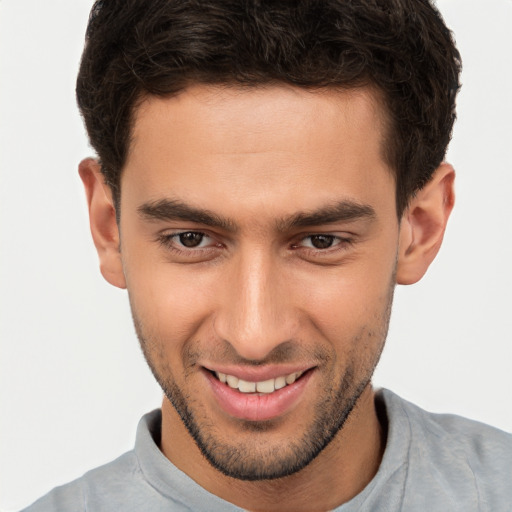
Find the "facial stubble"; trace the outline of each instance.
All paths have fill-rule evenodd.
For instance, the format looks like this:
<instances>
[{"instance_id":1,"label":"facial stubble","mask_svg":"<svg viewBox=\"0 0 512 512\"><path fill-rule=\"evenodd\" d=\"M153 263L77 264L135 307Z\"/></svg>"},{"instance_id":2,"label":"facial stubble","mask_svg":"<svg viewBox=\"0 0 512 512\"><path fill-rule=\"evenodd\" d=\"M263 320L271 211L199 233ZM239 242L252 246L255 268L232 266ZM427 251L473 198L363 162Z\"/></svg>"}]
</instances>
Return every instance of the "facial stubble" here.
<instances>
[{"instance_id":1,"label":"facial stubble","mask_svg":"<svg viewBox=\"0 0 512 512\"><path fill-rule=\"evenodd\" d=\"M280 420L255 421L239 420L239 428L244 435L238 440L231 439L227 442L213 419L207 415L198 400L188 394L177 384L162 344L147 333L131 301L132 314L135 327L145 358L155 378L201 452L211 465L225 475L241 480L254 481L278 479L294 474L307 466L323 451L342 429L364 391L368 387L381 354L388 331L395 281L393 276L386 302L379 319L377 329L362 328L350 343L354 350L346 356L349 363L335 384L336 354L323 346L315 347L315 358L322 362L325 387L321 397L316 401L310 423L301 435L288 439L287 445L281 442L278 446L267 446L266 437L279 428ZM191 342L182 352L185 381L197 368L198 348L193 347L199 343ZM353 353L369 344L376 347L367 359L361 360Z\"/></svg>"}]
</instances>

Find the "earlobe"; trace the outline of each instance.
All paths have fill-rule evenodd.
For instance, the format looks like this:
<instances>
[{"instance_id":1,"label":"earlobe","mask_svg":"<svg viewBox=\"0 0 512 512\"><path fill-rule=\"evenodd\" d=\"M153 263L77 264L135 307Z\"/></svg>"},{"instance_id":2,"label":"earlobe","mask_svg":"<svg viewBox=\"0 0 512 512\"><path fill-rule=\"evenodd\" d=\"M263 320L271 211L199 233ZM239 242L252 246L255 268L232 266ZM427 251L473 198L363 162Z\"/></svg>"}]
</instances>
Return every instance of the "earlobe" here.
<instances>
[{"instance_id":1,"label":"earlobe","mask_svg":"<svg viewBox=\"0 0 512 512\"><path fill-rule=\"evenodd\" d=\"M79 173L85 188L89 212L90 227L94 243L99 257L101 274L111 284L120 288L126 288L126 284L123 269L120 250L120 239L115 210L110 189L105 183L100 170L100 165L95 159L87 158L79 164Z\"/></svg>"},{"instance_id":2,"label":"earlobe","mask_svg":"<svg viewBox=\"0 0 512 512\"><path fill-rule=\"evenodd\" d=\"M455 173L453 168L448 164L443 163L435 172L432 178L412 199L401 220L399 251L396 280L398 284L413 284L421 279L434 259L440 249L449 216L453 208L454 202L454 185Z\"/></svg>"}]
</instances>

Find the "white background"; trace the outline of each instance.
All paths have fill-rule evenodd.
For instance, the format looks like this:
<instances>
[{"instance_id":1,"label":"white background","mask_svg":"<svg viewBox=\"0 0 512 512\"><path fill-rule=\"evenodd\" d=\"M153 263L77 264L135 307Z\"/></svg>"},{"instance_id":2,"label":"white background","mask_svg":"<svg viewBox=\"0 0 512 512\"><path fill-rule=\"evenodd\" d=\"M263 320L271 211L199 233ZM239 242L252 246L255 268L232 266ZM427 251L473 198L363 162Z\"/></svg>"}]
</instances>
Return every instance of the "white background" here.
<instances>
[{"instance_id":1,"label":"white background","mask_svg":"<svg viewBox=\"0 0 512 512\"><path fill-rule=\"evenodd\" d=\"M78 477L88 469L108 461L132 446L139 416L160 404L160 392L143 360L132 328L126 293L108 286L101 278L89 234L85 202L76 170L78 161L91 153L75 104L74 83L91 0L0 0L0 407L0 510L15 510L33 501L52 487ZM424 280L415 286L398 289L388 344L374 381L431 410L457 413L512 431L511 385L512 261L512 0L440 0L437 5L454 31L464 60L463 89L459 97L459 116L448 158L456 167L458 200L441 253Z\"/></svg>"}]
</instances>

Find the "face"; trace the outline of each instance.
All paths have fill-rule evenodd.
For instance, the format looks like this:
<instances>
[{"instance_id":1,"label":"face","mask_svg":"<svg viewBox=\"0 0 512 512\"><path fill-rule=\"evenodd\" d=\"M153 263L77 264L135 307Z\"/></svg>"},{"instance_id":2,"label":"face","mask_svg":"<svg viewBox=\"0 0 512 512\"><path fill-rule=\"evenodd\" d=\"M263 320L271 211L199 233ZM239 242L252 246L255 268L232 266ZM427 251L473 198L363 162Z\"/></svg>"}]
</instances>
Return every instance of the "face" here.
<instances>
[{"instance_id":1,"label":"face","mask_svg":"<svg viewBox=\"0 0 512 512\"><path fill-rule=\"evenodd\" d=\"M148 98L137 111L131 149L121 180L121 256L135 324L146 358L162 388L206 458L220 471L236 478L252 480L280 477L298 471L315 458L339 431L363 392L367 389L386 337L395 278L399 228L395 208L395 181L382 156L383 125L377 99L370 90L310 92L286 86L244 89L196 86L173 98Z\"/></svg>"}]
</instances>

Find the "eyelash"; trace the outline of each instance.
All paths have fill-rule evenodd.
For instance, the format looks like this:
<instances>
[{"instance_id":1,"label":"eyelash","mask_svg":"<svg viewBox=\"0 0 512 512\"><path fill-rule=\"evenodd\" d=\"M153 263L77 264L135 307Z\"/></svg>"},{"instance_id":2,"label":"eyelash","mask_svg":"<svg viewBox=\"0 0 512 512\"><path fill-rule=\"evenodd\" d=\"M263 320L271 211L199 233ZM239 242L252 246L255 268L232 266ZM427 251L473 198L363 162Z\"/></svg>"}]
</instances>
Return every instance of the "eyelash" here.
<instances>
[{"instance_id":1,"label":"eyelash","mask_svg":"<svg viewBox=\"0 0 512 512\"><path fill-rule=\"evenodd\" d=\"M349 246L353 244L354 240L348 237L344 237L327 233L314 233L302 237L298 244L294 244L292 246L293 249L297 249L301 248L299 243L314 237L323 237L327 238L332 239L333 244L328 247L324 248L306 247L302 246L303 249L319 254L324 254L328 252L340 250Z\"/></svg>"},{"instance_id":2,"label":"eyelash","mask_svg":"<svg viewBox=\"0 0 512 512\"><path fill-rule=\"evenodd\" d=\"M171 251L177 254L185 254L190 255L193 253L197 254L206 251L211 251L211 250L221 246L221 244L215 244L215 246L194 248L196 247L186 248L187 247L180 248L175 245L175 240L180 238L180 236L188 234L196 234L200 235L204 237L212 238L206 233L199 231L181 231L179 232L159 235L158 240L162 246Z\"/></svg>"},{"instance_id":3,"label":"eyelash","mask_svg":"<svg viewBox=\"0 0 512 512\"><path fill-rule=\"evenodd\" d=\"M350 237L344 237L327 233L312 233L301 237L299 241L291 245L291 249L296 250L302 249L311 255L319 257L325 256L334 252L343 251L354 244L354 239ZM159 243L167 250L169 250L178 255L183 255L190 256L194 255L198 256L222 247L222 243L217 243L212 246L204 247L193 247L189 248L183 247L177 247L175 242L180 236L188 234L195 234L214 239L203 231L190 231L182 231L173 233L161 234L158 238ZM320 237L332 238L335 244L323 249L300 246L300 243L315 236Z\"/></svg>"}]
</instances>

